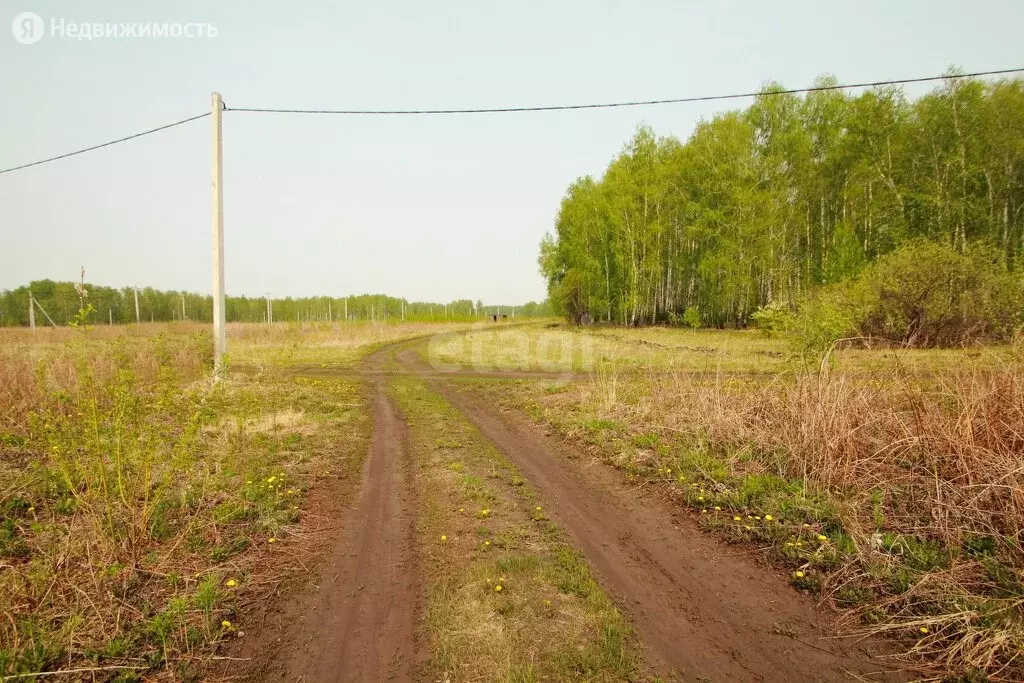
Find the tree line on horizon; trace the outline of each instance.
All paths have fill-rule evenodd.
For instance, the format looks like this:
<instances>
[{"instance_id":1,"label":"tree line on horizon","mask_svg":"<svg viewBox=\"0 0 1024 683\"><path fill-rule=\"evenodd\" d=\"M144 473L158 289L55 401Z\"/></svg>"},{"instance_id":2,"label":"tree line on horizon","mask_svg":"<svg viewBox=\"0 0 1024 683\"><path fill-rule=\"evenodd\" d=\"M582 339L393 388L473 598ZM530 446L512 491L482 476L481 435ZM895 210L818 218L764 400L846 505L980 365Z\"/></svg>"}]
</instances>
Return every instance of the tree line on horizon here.
<instances>
[{"instance_id":1,"label":"tree line on horizon","mask_svg":"<svg viewBox=\"0 0 1024 683\"><path fill-rule=\"evenodd\" d=\"M497 314L519 317L540 317L552 315L546 302L531 302L521 305L486 305L481 301L462 299L444 303L411 301L382 294L365 294L345 297L290 297L270 299L273 322L339 321L348 320L470 321ZM36 302L35 320L37 325L49 325L43 311L60 327L72 323L83 307L75 282L47 280L34 281L28 285L0 292L0 326L25 326L29 324L29 291ZM162 290L147 287L137 289L140 322L164 322L185 320L212 322L212 296L184 291ZM94 308L87 323L96 324L136 322L136 289L129 287L119 289L85 283L86 302ZM225 296L227 322L265 322L268 316L267 299L263 297Z\"/></svg>"},{"instance_id":2,"label":"tree line on horizon","mask_svg":"<svg viewBox=\"0 0 1024 683\"><path fill-rule=\"evenodd\" d=\"M840 90L810 92L805 96L781 93L782 85L770 85L745 109L726 112L699 123L685 143L641 126L599 178L583 176L570 185L562 201L553 232L541 242L539 261L554 312L567 317L628 324L672 323L746 326L754 313L768 305L796 307L823 286L853 278L872 262L911 241L925 238L963 252L971 245L985 245L1010 272L1018 268L1024 244L1024 80L950 79L912 102L899 87L877 87L856 95ZM836 85L834 77L821 77L815 85Z\"/></svg>"}]
</instances>

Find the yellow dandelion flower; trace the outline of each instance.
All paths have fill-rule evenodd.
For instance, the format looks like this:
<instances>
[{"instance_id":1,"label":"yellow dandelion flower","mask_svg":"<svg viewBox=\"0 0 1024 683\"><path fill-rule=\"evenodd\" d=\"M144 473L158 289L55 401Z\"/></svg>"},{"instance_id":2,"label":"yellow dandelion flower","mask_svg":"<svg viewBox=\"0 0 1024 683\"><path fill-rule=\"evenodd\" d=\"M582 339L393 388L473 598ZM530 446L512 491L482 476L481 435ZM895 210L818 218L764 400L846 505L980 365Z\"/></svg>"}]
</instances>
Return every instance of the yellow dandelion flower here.
<instances>
[{"instance_id":1,"label":"yellow dandelion flower","mask_svg":"<svg viewBox=\"0 0 1024 683\"><path fill-rule=\"evenodd\" d=\"M230 588L237 586L237 581L233 578L229 578L225 583L226 586Z\"/></svg>"},{"instance_id":2,"label":"yellow dandelion flower","mask_svg":"<svg viewBox=\"0 0 1024 683\"><path fill-rule=\"evenodd\" d=\"M805 528L809 528L812 526L808 523L804 523L803 526Z\"/></svg>"},{"instance_id":3,"label":"yellow dandelion flower","mask_svg":"<svg viewBox=\"0 0 1024 683\"><path fill-rule=\"evenodd\" d=\"M734 516L733 519L733 521L741 521L741 517L737 516Z\"/></svg>"},{"instance_id":4,"label":"yellow dandelion flower","mask_svg":"<svg viewBox=\"0 0 1024 683\"><path fill-rule=\"evenodd\" d=\"M500 592L502 590L503 586L499 584L495 586L494 589L496 592Z\"/></svg>"},{"instance_id":5,"label":"yellow dandelion flower","mask_svg":"<svg viewBox=\"0 0 1024 683\"><path fill-rule=\"evenodd\" d=\"M232 623L230 621L226 620L222 620L221 625L222 629L229 629L232 627Z\"/></svg>"},{"instance_id":6,"label":"yellow dandelion flower","mask_svg":"<svg viewBox=\"0 0 1024 683\"><path fill-rule=\"evenodd\" d=\"M275 482L276 481L276 477L274 476L270 476L266 481L266 482L271 484Z\"/></svg>"},{"instance_id":7,"label":"yellow dandelion flower","mask_svg":"<svg viewBox=\"0 0 1024 683\"><path fill-rule=\"evenodd\" d=\"M717 511L721 511L721 507L719 506L714 506L714 510Z\"/></svg>"},{"instance_id":8,"label":"yellow dandelion flower","mask_svg":"<svg viewBox=\"0 0 1024 683\"><path fill-rule=\"evenodd\" d=\"M278 540L274 537L271 537L267 539L268 544L269 543L274 543Z\"/></svg>"},{"instance_id":9,"label":"yellow dandelion flower","mask_svg":"<svg viewBox=\"0 0 1024 683\"><path fill-rule=\"evenodd\" d=\"M704 501L704 496L698 496L697 499L699 501Z\"/></svg>"},{"instance_id":10,"label":"yellow dandelion flower","mask_svg":"<svg viewBox=\"0 0 1024 683\"><path fill-rule=\"evenodd\" d=\"M447 536L445 535L441 535L440 539L442 542L446 542L447 540Z\"/></svg>"},{"instance_id":11,"label":"yellow dandelion flower","mask_svg":"<svg viewBox=\"0 0 1024 683\"><path fill-rule=\"evenodd\" d=\"M27 510L27 512L32 513L35 511L35 507L34 506L30 506Z\"/></svg>"},{"instance_id":12,"label":"yellow dandelion flower","mask_svg":"<svg viewBox=\"0 0 1024 683\"><path fill-rule=\"evenodd\" d=\"M827 536L819 534L817 537L818 540L823 542L828 540L827 537Z\"/></svg>"},{"instance_id":13,"label":"yellow dandelion flower","mask_svg":"<svg viewBox=\"0 0 1024 683\"><path fill-rule=\"evenodd\" d=\"M795 546L799 547L803 545L803 542L801 541L797 541L795 544Z\"/></svg>"},{"instance_id":14,"label":"yellow dandelion flower","mask_svg":"<svg viewBox=\"0 0 1024 683\"><path fill-rule=\"evenodd\" d=\"M490 546L491 545L490 541L485 541L484 545L486 546Z\"/></svg>"},{"instance_id":15,"label":"yellow dandelion flower","mask_svg":"<svg viewBox=\"0 0 1024 683\"><path fill-rule=\"evenodd\" d=\"M462 513L464 512L464 508L459 508L459 512Z\"/></svg>"},{"instance_id":16,"label":"yellow dandelion flower","mask_svg":"<svg viewBox=\"0 0 1024 683\"><path fill-rule=\"evenodd\" d=\"M705 507L703 510L702 508L700 512L703 514L705 514L707 513L707 509Z\"/></svg>"},{"instance_id":17,"label":"yellow dandelion flower","mask_svg":"<svg viewBox=\"0 0 1024 683\"><path fill-rule=\"evenodd\" d=\"M764 520L767 521L773 521L773 516L769 514L768 514L764 516Z\"/></svg>"},{"instance_id":18,"label":"yellow dandelion flower","mask_svg":"<svg viewBox=\"0 0 1024 683\"><path fill-rule=\"evenodd\" d=\"M929 633L929 629L923 626L918 629L921 634L927 634Z\"/></svg>"},{"instance_id":19,"label":"yellow dandelion flower","mask_svg":"<svg viewBox=\"0 0 1024 683\"><path fill-rule=\"evenodd\" d=\"M758 521L762 519L761 516L755 516L755 520L759 520Z\"/></svg>"},{"instance_id":20,"label":"yellow dandelion flower","mask_svg":"<svg viewBox=\"0 0 1024 683\"><path fill-rule=\"evenodd\" d=\"M794 543L792 542L786 542L786 547L794 547Z\"/></svg>"},{"instance_id":21,"label":"yellow dandelion flower","mask_svg":"<svg viewBox=\"0 0 1024 683\"><path fill-rule=\"evenodd\" d=\"M288 489L286 493L289 495L294 494L294 490L292 489Z\"/></svg>"},{"instance_id":22,"label":"yellow dandelion flower","mask_svg":"<svg viewBox=\"0 0 1024 683\"><path fill-rule=\"evenodd\" d=\"M796 578L803 578L805 575L803 571L797 571L793 573Z\"/></svg>"}]
</instances>

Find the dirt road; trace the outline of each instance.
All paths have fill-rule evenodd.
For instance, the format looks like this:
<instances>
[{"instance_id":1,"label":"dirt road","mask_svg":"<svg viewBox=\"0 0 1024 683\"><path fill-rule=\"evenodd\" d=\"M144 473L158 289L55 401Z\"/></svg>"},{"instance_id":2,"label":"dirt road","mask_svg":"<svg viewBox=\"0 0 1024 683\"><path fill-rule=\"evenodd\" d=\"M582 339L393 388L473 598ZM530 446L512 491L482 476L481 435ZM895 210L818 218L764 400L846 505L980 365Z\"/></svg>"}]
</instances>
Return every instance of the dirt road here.
<instances>
[{"instance_id":1,"label":"dirt road","mask_svg":"<svg viewBox=\"0 0 1024 683\"><path fill-rule=\"evenodd\" d=\"M377 375L368 389L373 408L373 435L371 448L364 467L361 491L353 508L345 512L327 567L323 570L316 595L310 600L305 612L290 626L280 653L287 656L282 669L266 673L263 679L327 683L346 681L411 680L415 669L415 621L419 595L413 542L416 502L406 444L405 425L386 393L383 377ZM365 362L372 377L379 368L384 355L377 353Z\"/></svg>"},{"instance_id":2,"label":"dirt road","mask_svg":"<svg viewBox=\"0 0 1024 683\"><path fill-rule=\"evenodd\" d=\"M609 468L573 453L564 443L543 434L538 428L497 410L493 405L449 384L439 386L441 392L514 462L542 496L553 520L567 530L640 634L651 666L661 675L678 675L684 680L735 681L850 681L850 671L863 675L885 668L866 660L871 656L845 642L823 637L825 629L810 602L793 591L782 578L702 533L693 523L656 496L640 493Z\"/></svg>"},{"instance_id":3,"label":"dirt road","mask_svg":"<svg viewBox=\"0 0 1024 683\"><path fill-rule=\"evenodd\" d=\"M317 592L280 641L281 665L264 671L261 679L311 682L409 680L419 678L417 662L429 656L415 645L422 592L418 584L414 538L415 490L403 419L387 396L385 374L413 374L428 380L516 465L541 496L550 517L570 535L620 609L629 617L643 644L650 671L668 679L703 681L827 681L894 678L865 648L827 637L830 632L810 601L794 592L783 578L742 553L703 534L689 518L664 500L634 490L617 474L517 416L503 413L463 384L431 372L401 343L377 351L365 363L373 406L374 434L357 503L343 515L342 526Z\"/></svg>"}]
</instances>

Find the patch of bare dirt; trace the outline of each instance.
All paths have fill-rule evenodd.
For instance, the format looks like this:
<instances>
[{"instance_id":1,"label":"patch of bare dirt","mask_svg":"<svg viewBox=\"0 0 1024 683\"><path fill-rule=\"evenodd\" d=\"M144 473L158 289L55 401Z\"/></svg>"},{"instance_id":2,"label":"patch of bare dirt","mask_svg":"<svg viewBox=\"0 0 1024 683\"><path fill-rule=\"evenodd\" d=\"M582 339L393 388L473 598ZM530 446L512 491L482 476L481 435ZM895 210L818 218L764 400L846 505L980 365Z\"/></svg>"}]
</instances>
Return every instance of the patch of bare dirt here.
<instances>
[{"instance_id":1,"label":"patch of bare dirt","mask_svg":"<svg viewBox=\"0 0 1024 683\"><path fill-rule=\"evenodd\" d=\"M417 668L416 624L421 592L417 576L414 530L416 506L412 467L406 446L406 425L386 394L379 370L382 358L379 352L365 362L375 380L366 388L373 411L373 434L369 454L364 464L361 485L353 504L349 499L324 497L319 502L325 515L338 524L333 533L322 537L332 546L324 552L325 558L312 586L298 587L274 596L259 627L248 629L248 635L228 649L226 662L241 662L237 676L245 680L319 682L411 680Z\"/></svg>"},{"instance_id":2,"label":"patch of bare dirt","mask_svg":"<svg viewBox=\"0 0 1024 683\"><path fill-rule=\"evenodd\" d=\"M415 651L414 633L418 595L413 544L415 502L405 446L405 427L380 382L374 387L374 432L371 450L364 472L362 490L354 508L344 517L342 532L311 605L290 634L291 651L282 665L282 680L315 682L406 680L412 676Z\"/></svg>"}]
</instances>

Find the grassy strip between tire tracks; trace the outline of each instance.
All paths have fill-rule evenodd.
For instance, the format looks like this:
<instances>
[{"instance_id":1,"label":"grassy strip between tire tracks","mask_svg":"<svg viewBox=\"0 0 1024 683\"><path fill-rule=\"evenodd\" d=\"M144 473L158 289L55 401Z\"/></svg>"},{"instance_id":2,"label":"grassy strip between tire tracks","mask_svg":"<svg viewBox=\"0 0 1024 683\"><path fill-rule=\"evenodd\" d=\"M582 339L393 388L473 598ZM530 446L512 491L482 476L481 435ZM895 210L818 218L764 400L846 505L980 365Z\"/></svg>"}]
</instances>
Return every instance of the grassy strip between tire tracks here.
<instances>
[{"instance_id":1,"label":"grassy strip between tire tracks","mask_svg":"<svg viewBox=\"0 0 1024 683\"><path fill-rule=\"evenodd\" d=\"M493 446L456 409L419 379L395 380L390 389L410 424L410 444L417 469L417 483L421 510L419 528L428 593L425 623L432 676L447 680L531 681L540 680L632 680L640 674L639 648L627 624L592 577L582 557L547 518L542 501L506 457Z\"/></svg>"}]
</instances>

